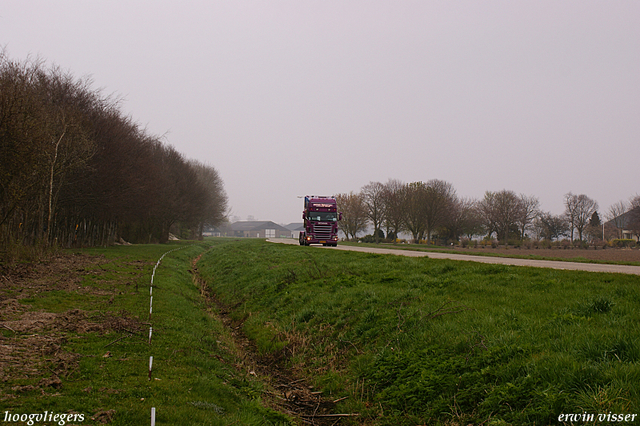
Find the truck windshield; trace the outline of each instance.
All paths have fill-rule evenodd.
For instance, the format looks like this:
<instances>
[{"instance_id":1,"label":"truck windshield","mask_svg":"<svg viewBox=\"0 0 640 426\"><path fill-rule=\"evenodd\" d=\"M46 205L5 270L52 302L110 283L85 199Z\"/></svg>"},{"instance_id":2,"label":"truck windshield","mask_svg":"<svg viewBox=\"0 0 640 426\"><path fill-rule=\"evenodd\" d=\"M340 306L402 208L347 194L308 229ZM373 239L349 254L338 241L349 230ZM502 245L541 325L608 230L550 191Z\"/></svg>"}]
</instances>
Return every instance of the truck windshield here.
<instances>
[{"instance_id":1,"label":"truck windshield","mask_svg":"<svg viewBox=\"0 0 640 426\"><path fill-rule=\"evenodd\" d=\"M309 215L309 220L316 221L337 221L337 213L333 212L310 212Z\"/></svg>"}]
</instances>

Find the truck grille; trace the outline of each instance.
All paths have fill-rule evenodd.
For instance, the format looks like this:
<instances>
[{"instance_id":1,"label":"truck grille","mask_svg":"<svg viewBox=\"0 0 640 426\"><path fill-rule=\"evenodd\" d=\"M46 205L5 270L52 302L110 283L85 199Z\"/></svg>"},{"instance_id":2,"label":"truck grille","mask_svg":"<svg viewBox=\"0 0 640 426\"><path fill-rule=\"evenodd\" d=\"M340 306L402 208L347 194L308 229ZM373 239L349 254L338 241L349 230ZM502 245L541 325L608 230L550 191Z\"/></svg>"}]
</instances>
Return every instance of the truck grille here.
<instances>
[{"instance_id":1,"label":"truck grille","mask_svg":"<svg viewBox=\"0 0 640 426\"><path fill-rule=\"evenodd\" d=\"M314 236L316 239L329 240L331 236L331 231L332 227L330 224L326 225L316 224L314 227Z\"/></svg>"}]
</instances>

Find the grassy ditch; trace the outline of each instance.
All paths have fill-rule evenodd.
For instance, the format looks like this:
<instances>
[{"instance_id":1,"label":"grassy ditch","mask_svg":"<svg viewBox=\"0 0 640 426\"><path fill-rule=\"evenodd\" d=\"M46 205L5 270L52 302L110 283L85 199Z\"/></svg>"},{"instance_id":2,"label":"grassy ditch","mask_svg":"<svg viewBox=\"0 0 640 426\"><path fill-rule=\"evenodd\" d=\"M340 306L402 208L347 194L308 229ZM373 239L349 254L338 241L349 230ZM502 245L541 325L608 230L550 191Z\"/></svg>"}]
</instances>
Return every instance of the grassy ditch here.
<instances>
[{"instance_id":1,"label":"grassy ditch","mask_svg":"<svg viewBox=\"0 0 640 426\"><path fill-rule=\"evenodd\" d=\"M287 417L261 404L265 386L242 365L228 334L205 301L190 272L191 260L218 244L225 245L225 240L195 244L145 245L86 250L70 253L58 259L4 271L0 285L0 406L3 419L7 410L10 415L36 413L77 414L75 424L149 425L151 407L156 407L156 420L158 425L244 425L291 424ZM151 271L162 253L177 247L183 247L165 256L155 275L153 294L153 315L149 318ZM154 357L151 381L148 372L150 355ZM152 324L153 334L149 345L149 328Z\"/></svg>"},{"instance_id":2,"label":"grassy ditch","mask_svg":"<svg viewBox=\"0 0 640 426\"><path fill-rule=\"evenodd\" d=\"M443 425L538 425L557 424L558 415L569 413L640 413L640 282L636 276L555 270L350 252L276 244L251 239L211 248L198 263L201 276L224 303L234 307L232 313L262 352L285 356L290 366L315 379L316 385L332 400L339 401L334 413L360 414L340 421L353 424L390 425L438 424Z\"/></svg>"}]
</instances>

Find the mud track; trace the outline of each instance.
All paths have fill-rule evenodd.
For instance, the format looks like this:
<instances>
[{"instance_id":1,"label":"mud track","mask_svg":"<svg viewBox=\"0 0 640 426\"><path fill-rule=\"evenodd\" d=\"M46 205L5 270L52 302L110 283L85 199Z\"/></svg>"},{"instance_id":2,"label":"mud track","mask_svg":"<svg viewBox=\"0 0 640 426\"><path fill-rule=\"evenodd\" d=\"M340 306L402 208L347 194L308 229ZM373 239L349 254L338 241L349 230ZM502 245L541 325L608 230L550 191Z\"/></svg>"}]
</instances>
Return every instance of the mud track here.
<instances>
[{"instance_id":1,"label":"mud track","mask_svg":"<svg viewBox=\"0 0 640 426\"><path fill-rule=\"evenodd\" d=\"M261 355L253 342L243 333L242 328L245 319L239 321L230 318L234 307L227 306L220 301L198 273L197 264L201 256L192 261L191 270L194 280L207 304L209 313L223 323L232 339L232 351L241 361L236 367L246 370L250 375L254 375L267 385L268 389L263 399L269 407L286 414L295 419L298 424L316 425L318 426L339 425L344 418L358 416L350 413L338 414L331 413L337 402L326 398L310 384L308 379L295 372L286 364L291 355L291 349L287 346L278 352L267 355Z\"/></svg>"}]
</instances>

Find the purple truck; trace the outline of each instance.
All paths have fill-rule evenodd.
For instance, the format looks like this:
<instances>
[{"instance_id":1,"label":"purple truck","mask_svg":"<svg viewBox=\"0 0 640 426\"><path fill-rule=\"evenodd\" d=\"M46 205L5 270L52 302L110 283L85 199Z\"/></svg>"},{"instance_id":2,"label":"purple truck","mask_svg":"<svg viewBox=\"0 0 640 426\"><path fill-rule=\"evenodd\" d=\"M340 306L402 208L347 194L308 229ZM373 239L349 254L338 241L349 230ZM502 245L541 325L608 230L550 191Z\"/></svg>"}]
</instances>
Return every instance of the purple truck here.
<instances>
[{"instance_id":1,"label":"purple truck","mask_svg":"<svg viewBox=\"0 0 640 426\"><path fill-rule=\"evenodd\" d=\"M338 240L338 221L342 219L342 214L337 211L337 205L335 197L317 196L305 196L303 216L304 224L304 231L300 232L299 241L300 245L321 244L328 246L337 246Z\"/></svg>"}]
</instances>

